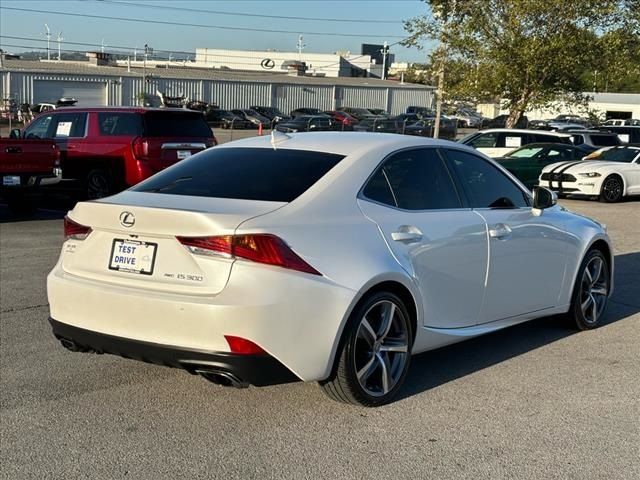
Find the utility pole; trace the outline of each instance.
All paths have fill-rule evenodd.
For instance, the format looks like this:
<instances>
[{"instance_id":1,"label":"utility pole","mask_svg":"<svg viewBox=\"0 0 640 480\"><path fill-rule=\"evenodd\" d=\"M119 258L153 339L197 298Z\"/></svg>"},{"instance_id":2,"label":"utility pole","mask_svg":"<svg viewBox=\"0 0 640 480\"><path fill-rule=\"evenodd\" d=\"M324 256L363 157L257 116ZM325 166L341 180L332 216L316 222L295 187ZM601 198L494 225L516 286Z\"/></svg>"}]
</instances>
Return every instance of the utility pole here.
<instances>
[{"instance_id":1,"label":"utility pole","mask_svg":"<svg viewBox=\"0 0 640 480\"><path fill-rule=\"evenodd\" d=\"M450 12L443 11L442 8L434 12L434 16L441 21L440 42L438 49L438 82L436 102L436 114L433 134L433 138L439 138L440 122L442 114L442 103L444 91L444 72L446 57L446 36L450 18L449 12L454 16L456 8L456 0L454 0L452 6L452 11Z\"/></svg>"},{"instance_id":2,"label":"utility pole","mask_svg":"<svg viewBox=\"0 0 640 480\"><path fill-rule=\"evenodd\" d=\"M47 40L47 60L50 61L50 45L51 33L49 28L47 24L45 23L46 32L43 34L46 36Z\"/></svg>"},{"instance_id":3,"label":"utility pole","mask_svg":"<svg viewBox=\"0 0 640 480\"><path fill-rule=\"evenodd\" d=\"M307 45L303 43L303 36L301 33L298 38L297 47L299 55L299 60L301 63L302 59L302 52L303 50L306 46Z\"/></svg>"},{"instance_id":4,"label":"utility pole","mask_svg":"<svg viewBox=\"0 0 640 480\"><path fill-rule=\"evenodd\" d=\"M143 93L146 94L147 90L147 83L146 64L148 56L148 55L152 55L153 51L153 49L146 44L144 46L144 53L143 74Z\"/></svg>"},{"instance_id":5,"label":"utility pole","mask_svg":"<svg viewBox=\"0 0 640 480\"><path fill-rule=\"evenodd\" d=\"M64 39L62 36L62 32L59 32L57 36L58 50L58 61L61 61L61 43Z\"/></svg>"},{"instance_id":6,"label":"utility pole","mask_svg":"<svg viewBox=\"0 0 640 480\"><path fill-rule=\"evenodd\" d=\"M386 40L383 44L383 48L382 48L381 52L383 56L383 62L382 79L383 81L386 77L386 63L388 48L388 43Z\"/></svg>"}]
</instances>

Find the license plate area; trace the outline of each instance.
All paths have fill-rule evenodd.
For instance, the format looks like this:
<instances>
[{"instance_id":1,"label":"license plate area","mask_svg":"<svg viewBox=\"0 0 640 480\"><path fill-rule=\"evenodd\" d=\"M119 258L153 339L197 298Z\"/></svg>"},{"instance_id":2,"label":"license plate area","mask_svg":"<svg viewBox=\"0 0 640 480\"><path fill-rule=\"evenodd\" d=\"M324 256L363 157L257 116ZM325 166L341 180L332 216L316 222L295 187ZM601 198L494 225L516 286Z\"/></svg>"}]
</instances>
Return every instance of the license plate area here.
<instances>
[{"instance_id":1,"label":"license plate area","mask_svg":"<svg viewBox=\"0 0 640 480\"><path fill-rule=\"evenodd\" d=\"M4 177L3 175L3 186L19 186L21 185L21 181L20 176L9 175L5 175Z\"/></svg>"},{"instance_id":2,"label":"license plate area","mask_svg":"<svg viewBox=\"0 0 640 480\"><path fill-rule=\"evenodd\" d=\"M110 270L136 274L149 275L153 274L157 249L157 243L125 239L113 239L109 265Z\"/></svg>"},{"instance_id":3,"label":"license plate area","mask_svg":"<svg viewBox=\"0 0 640 480\"><path fill-rule=\"evenodd\" d=\"M177 157L179 160L188 158L189 157L193 154L192 153L190 150L177 150Z\"/></svg>"}]
</instances>

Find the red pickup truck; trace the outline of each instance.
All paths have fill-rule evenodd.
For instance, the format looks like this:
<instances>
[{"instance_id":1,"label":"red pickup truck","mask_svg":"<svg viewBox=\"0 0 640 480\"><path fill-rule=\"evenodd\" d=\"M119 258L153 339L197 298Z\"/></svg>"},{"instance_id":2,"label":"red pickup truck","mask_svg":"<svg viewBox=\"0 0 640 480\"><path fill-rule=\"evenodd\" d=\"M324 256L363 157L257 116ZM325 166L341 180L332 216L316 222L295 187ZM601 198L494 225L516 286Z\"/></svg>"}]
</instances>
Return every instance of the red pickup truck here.
<instances>
[{"instance_id":1,"label":"red pickup truck","mask_svg":"<svg viewBox=\"0 0 640 480\"><path fill-rule=\"evenodd\" d=\"M136 184L157 172L193 154L218 144L202 113L185 109L130 107L66 107L45 112L37 117L21 131L13 129L11 136L27 140L36 139L52 139L60 150L63 185L81 189L84 197L92 199L104 197Z\"/></svg>"},{"instance_id":2,"label":"red pickup truck","mask_svg":"<svg viewBox=\"0 0 640 480\"><path fill-rule=\"evenodd\" d=\"M0 175L2 179L2 184L0 188L0 195L8 204L11 211L23 213L30 211L35 207L34 199L41 193L41 187L58 183L61 179L60 158L60 152L54 141L48 139L34 140L0 139Z\"/></svg>"}]
</instances>

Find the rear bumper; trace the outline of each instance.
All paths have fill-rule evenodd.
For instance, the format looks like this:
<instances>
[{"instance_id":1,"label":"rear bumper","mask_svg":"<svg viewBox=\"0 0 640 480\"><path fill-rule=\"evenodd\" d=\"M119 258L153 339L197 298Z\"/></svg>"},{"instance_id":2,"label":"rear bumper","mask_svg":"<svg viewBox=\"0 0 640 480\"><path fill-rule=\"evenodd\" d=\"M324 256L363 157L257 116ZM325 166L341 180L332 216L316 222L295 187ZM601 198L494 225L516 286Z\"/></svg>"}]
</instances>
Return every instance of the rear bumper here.
<instances>
[{"instance_id":1,"label":"rear bumper","mask_svg":"<svg viewBox=\"0 0 640 480\"><path fill-rule=\"evenodd\" d=\"M232 386L241 387L250 385L263 386L292 382L300 380L279 361L268 355L241 355L224 352L213 352L159 344L109 335L65 324L49 318L54 336L67 348L76 351L112 354L127 358L186 370L190 373L229 379Z\"/></svg>"}]
</instances>

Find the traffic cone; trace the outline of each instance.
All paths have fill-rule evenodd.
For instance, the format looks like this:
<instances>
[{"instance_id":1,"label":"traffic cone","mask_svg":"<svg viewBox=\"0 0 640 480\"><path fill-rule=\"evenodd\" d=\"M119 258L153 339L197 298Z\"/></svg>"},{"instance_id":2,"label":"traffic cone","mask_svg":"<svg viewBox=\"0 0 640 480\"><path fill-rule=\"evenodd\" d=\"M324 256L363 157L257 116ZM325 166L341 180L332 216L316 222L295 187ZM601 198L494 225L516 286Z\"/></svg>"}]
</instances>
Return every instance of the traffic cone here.
<instances>
[{"instance_id":1,"label":"traffic cone","mask_svg":"<svg viewBox=\"0 0 640 480\"><path fill-rule=\"evenodd\" d=\"M263 134L263 127L261 122L259 123L258 132L258 136L262 136Z\"/></svg>"}]
</instances>

